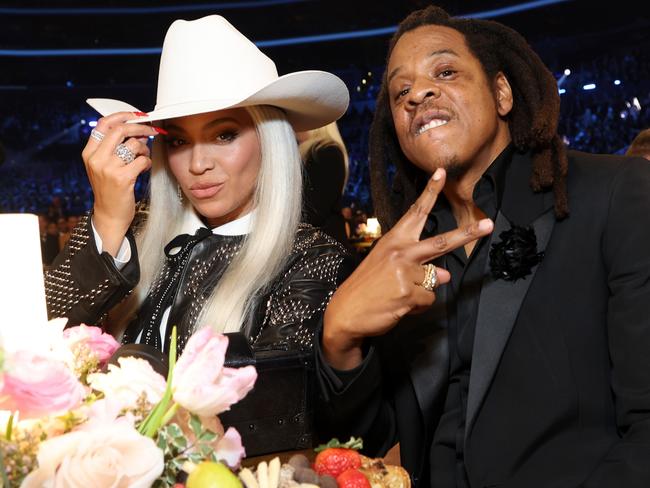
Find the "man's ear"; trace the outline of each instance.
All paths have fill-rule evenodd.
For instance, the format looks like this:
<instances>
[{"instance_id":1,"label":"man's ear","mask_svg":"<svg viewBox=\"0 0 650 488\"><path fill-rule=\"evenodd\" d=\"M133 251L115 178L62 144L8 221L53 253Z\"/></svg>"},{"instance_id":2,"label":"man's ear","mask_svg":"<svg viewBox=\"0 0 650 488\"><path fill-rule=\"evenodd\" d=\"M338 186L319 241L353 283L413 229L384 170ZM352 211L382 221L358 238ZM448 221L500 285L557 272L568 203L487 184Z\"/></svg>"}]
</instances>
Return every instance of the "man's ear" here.
<instances>
[{"instance_id":1,"label":"man's ear","mask_svg":"<svg viewBox=\"0 0 650 488\"><path fill-rule=\"evenodd\" d=\"M506 76L500 71L496 76L494 86L495 86L496 102L497 110L500 116L504 117L512 110L513 104L513 99L512 90Z\"/></svg>"}]
</instances>

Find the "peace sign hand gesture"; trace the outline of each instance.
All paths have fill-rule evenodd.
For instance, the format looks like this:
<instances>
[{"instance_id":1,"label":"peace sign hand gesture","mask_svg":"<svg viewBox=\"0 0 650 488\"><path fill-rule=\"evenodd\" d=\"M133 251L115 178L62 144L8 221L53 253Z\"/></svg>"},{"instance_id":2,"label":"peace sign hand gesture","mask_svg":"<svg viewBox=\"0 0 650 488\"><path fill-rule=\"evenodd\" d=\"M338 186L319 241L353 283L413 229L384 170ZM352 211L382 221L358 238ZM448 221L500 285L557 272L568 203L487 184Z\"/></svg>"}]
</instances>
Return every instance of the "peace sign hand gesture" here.
<instances>
[{"instance_id":1,"label":"peace sign hand gesture","mask_svg":"<svg viewBox=\"0 0 650 488\"><path fill-rule=\"evenodd\" d=\"M327 361L334 367L342 370L354 368L362 362L362 346L364 338L383 335L395 326L404 315L423 311L435 301L435 292L423 286L426 275L424 264L462 246L490 233L494 227L491 219L484 219L461 228L421 240L420 236L428 216L445 184L445 170L438 168L428 182L427 186L417 200L389 232L384 235L347 280L343 282L334 294L325 312L323 335L323 350ZM436 268L437 285L449 282L450 274L444 269Z\"/></svg>"}]
</instances>

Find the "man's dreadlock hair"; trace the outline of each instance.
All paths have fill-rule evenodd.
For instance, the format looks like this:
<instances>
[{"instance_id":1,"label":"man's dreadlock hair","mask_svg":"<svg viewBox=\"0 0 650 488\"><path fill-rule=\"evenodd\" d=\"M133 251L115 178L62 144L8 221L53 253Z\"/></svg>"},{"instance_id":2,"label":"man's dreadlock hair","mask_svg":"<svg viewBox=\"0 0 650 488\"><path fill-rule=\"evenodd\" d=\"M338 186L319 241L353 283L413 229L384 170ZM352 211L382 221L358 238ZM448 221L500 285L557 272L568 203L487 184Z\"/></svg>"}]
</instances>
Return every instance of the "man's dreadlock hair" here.
<instances>
[{"instance_id":1,"label":"man's dreadlock hair","mask_svg":"<svg viewBox=\"0 0 650 488\"><path fill-rule=\"evenodd\" d=\"M513 30L497 22L474 19L455 18L439 7L431 6L412 13L404 19L390 41L386 65L397 42L403 34L422 26L433 25L445 26L454 29L463 35L469 49L479 61L489 81L493 81L498 73L502 71L508 80L513 92L513 107L507 117L513 144L518 151L531 151L533 156L533 170L530 182L531 187L535 192L553 188L555 213L560 220L568 215L568 203L566 189L567 159L565 146L557 133L560 105L560 101L555 78L522 36ZM384 74L377 101L376 110L370 131L370 172L373 200L376 212L384 228L390 228L416 199L427 180L425 173L408 161L400 149L390 109L386 73ZM395 164L395 174L390 188L389 168L391 164Z\"/></svg>"}]
</instances>

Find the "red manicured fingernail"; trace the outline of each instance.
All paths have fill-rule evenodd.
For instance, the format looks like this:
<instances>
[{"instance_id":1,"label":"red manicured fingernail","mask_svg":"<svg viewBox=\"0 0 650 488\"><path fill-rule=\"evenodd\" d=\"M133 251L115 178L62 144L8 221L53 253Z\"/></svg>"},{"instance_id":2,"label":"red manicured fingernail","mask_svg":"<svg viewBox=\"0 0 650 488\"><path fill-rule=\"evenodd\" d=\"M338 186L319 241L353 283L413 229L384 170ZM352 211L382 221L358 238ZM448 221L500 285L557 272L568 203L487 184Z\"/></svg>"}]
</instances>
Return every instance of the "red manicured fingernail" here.
<instances>
[{"instance_id":1,"label":"red manicured fingernail","mask_svg":"<svg viewBox=\"0 0 650 488\"><path fill-rule=\"evenodd\" d=\"M136 115L141 117L146 116L148 116L148 114L143 112L132 112Z\"/></svg>"},{"instance_id":2,"label":"red manicured fingernail","mask_svg":"<svg viewBox=\"0 0 650 488\"><path fill-rule=\"evenodd\" d=\"M154 126L152 126L153 129L160 134L164 135L168 135L168 131L162 128Z\"/></svg>"}]
</instances>

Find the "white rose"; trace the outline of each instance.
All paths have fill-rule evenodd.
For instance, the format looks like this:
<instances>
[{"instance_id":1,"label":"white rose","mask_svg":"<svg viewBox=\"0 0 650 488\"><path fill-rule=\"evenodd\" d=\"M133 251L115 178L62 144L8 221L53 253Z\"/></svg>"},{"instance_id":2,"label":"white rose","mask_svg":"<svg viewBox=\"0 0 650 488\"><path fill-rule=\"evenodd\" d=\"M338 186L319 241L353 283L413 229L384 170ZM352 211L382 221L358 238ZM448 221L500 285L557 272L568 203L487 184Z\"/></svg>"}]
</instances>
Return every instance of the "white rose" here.
<instances>
[{"instance_id":1,"label":"white rose","mask_svg":"<svg viewBox=\"0 0 650 488\"><path fill-rule=\"evenodd\" d=\"M39 467L27 476L20 488L87 488L91 487L100 488L148 488L162 474L164 467L164 458L163 453L150 438L141 435L132 427L124 423L117 423L86 431L76 431L42 442L39 447L38 456Z\"/></svg>"},{"instance_id":2,"label":"white rose","mask_svg":"<svg viewBox=\"0 0 650 488\"><path fill-rule=\"evenodd\" d=\"M87 379L90 386L95 390L103 392L106 398L118 400L123 407L136 407L138 398L144 393L151 404L156 404L161 400L166 388L166 381L159 373L155 372L151 365L144 359L129 357L118 358L119 367L111 364L108 365L108 373L95 373L88 375Z\"/></svg>"}]
</instances>

